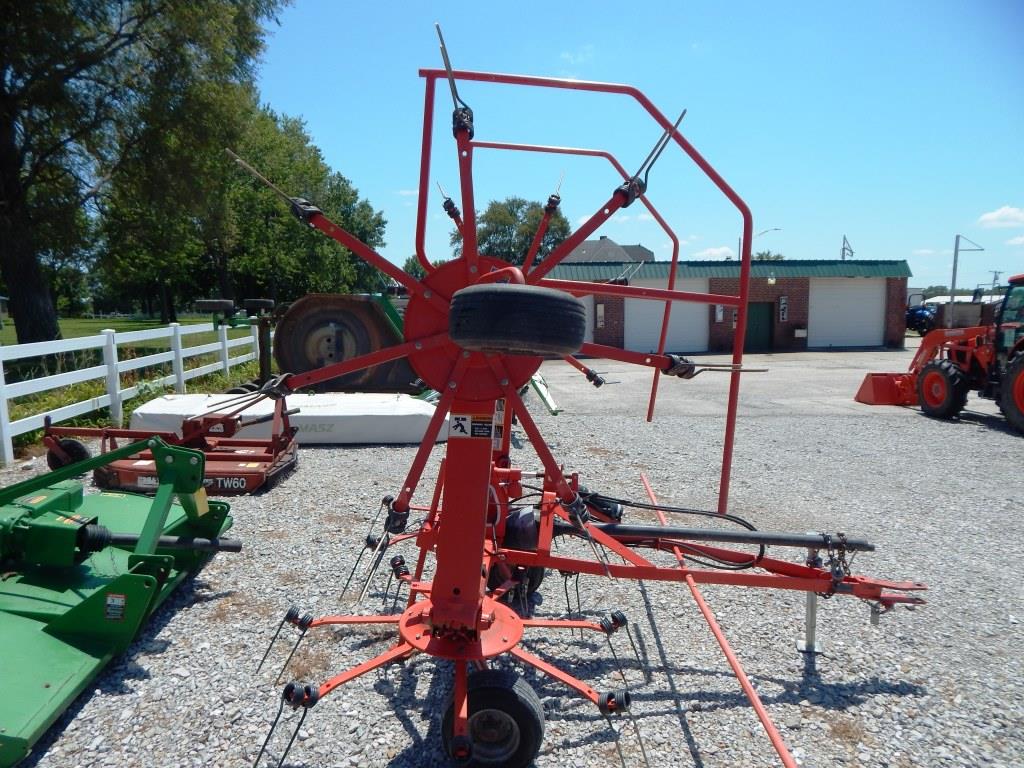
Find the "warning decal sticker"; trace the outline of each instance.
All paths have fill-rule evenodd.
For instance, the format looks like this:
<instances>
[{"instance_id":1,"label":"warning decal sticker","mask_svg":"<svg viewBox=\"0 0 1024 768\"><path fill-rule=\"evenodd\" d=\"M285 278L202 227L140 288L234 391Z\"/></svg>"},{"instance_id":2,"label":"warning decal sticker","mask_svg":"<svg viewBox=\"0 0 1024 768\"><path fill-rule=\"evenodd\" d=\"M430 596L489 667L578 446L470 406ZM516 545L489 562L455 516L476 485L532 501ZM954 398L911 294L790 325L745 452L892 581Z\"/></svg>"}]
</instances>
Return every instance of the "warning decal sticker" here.
<instances>
[{"instance_id":1,"label":"warning decal sticker","mask_svg":"<svg viewBox=\"0 0 1024 768\"><path fill-rule=\"evenodd\" d=\"M471 436L474 437L490 439L492 434L492 424L491 417L488 415L481 417L473 417L471 424Z\"/></svg>"},{"instance_id":2,"label":"warning decal sticker","mask_svg":"<svg viewBox=\"0 0 1024 768\"><path fill-rule=\"evenodd\" d=\"M490 439L492 435L492 423L490 414L483 415L463 414L451 414L449 422L449 428L448 432L449 438L481 438Z\"/></svg>"},{"instance_id":3,"label":"warning decal sticker","mask_svg":"<svg viewBox=\"0 0 1024 768\"><path fill-rule=\"evenodd\" d=\"M105 611L105 619L109 621L123 621L125 616L126 594L111 593L106 596Z\"/></svg>"}]
</instances>

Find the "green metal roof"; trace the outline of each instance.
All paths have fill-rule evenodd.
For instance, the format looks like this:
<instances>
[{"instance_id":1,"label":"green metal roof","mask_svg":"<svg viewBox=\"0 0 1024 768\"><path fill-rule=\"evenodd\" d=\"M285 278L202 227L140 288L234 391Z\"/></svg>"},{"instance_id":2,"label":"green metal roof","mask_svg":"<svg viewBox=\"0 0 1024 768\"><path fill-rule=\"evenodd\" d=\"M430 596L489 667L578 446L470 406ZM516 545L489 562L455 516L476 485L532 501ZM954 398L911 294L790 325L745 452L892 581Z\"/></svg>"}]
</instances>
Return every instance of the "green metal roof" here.
<instances>
[{"instance_id":1,"label":"green metal roof","mask_svg":"<svg viewBox=\"0 0 1024 768\"><path fill-rule=\"evenodd\" d=\"M752 278L767 278L771 273L777 278L889 278L910 277L912 274L906 260L782 260L778 261L753 261L751 271ZM631 281L644 280L667 280L671 263L667 261L637 263L581 262L563 263L554 268L550 274L551 278L587 281L605 281L625 277ZM740 264L736 261L680 261L677 275L681 278L739 278Z\"/></svg>"}]
</instances>

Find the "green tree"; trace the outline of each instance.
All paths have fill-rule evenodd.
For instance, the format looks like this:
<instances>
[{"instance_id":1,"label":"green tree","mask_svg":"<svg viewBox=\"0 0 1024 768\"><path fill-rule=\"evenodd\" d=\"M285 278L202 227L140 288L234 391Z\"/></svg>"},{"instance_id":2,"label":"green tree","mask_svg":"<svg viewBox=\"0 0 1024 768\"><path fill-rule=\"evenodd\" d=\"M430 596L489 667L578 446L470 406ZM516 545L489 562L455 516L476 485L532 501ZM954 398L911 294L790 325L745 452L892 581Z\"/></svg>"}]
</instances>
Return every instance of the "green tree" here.
<instances>
[{"instance_id":1,"label":"green tree","mask_svg":"<svg viewBox=\"0 0 1024 768\"><path fill-rule=\"evenodd\" d=\"M204 222L203 241L208 263L214 266L223 295L265 296L280 300L294 300L307 293L380 289L380 274L323 234L299 225L280 199L225 158L223 185ZM255 109L238 145L238 152L288 194L306 198L321 208L326 216L374 249L383 247L386 221L342 174L330 170L299 119L276 115L268 109Z\"/></svg>"},{"instance_id":2,"label":"green tree","mask_svg":"<svg viewBox=\"0 0 1024 768\"><path fill-rule=\"evenodd\" d=\"M420 263L416 255L414 254L406 259L402 267L404 271L418 280L422 279L426 275L426 271Z\"/></svg>"},{"instance_id":3,"label":"green tree","mask_svg":"<svg viewBox=\"0 0 1024 768\"><path fill-rule=\"evenodd\" d=\"M501 259L515 265L522 265L545 213L542 203L528 201L518 197L509 197L502 201L491 201L486 210L477 217L478 254ZM571 231L568 219L557 209L551 217L540 246L536 261L540 261L569 236ZM449 239L457 258L462 253L462 235L454 229Z\"/></svg>"},{"instance_id":4,"label":"green tree","mask_svg":"<svg viewBox=\"0 0 1024 768\"><path fill-rule=\"evenodd\" d=\"M756 252L753 257L753 261L780 261L785 259L784 255L780 253L774 253L770 250Z\"/></svg>"},{"instance_id":5,"label":"green tree","mask_svg":"<svg viewBox=\"0 0 1024 768\"><path fill-rule=\"evenodd\" d=\"M404 271L419 280L423 278L427 273L420 263L416 255L414 254L406 259L402 267ZM434 260L431 262L434 266L438 266L448 261L443 259L441 260Z\"/></svg>"},{"instance_id":6,"label":"green tree","mask_svg":"<svg viewBox=\"0 0 1024 768\"><path fill-rule=\"evenodd\" d=\"M107 181L117 174L136 143L146 141L147 120L140 119L140 110L153 109L157 93L179 93L190 83L205 81L212 87L252 81L252 65L263 43L263 22L279 8L279 0L137 0L51 0L47 2L2 2L0 36L0 274L10 291L10 306L20 342L56 339L60 334L42 257L58 242L67 242L82 227L81 207L93 203ZM175 114L186 119L198 118L179 109Z\"/></svg>"}]
</instances>

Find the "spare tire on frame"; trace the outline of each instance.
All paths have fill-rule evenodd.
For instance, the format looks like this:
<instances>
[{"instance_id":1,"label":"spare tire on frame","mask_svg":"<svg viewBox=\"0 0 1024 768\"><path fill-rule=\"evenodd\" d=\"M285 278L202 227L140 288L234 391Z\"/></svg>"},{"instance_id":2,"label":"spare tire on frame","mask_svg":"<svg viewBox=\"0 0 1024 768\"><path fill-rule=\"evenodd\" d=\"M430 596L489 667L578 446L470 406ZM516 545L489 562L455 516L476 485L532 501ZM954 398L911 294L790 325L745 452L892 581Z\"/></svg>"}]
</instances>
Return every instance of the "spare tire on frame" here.
<instances>
[{"instance_id":1,"label":"spare tire on frame","mask_svg":"<svg viewBox=\"0 0 1024 768\"><path fill-rule=\"evenodd\" d=\"M522 355L564 355L576 353L584 342L586 327L586 312L582 301L567 293L537 286L513 284L485 284L472 286L456 292L452 298L449 317L449 336L457 344L467 350Z\"/></svg>"}]
</instances>

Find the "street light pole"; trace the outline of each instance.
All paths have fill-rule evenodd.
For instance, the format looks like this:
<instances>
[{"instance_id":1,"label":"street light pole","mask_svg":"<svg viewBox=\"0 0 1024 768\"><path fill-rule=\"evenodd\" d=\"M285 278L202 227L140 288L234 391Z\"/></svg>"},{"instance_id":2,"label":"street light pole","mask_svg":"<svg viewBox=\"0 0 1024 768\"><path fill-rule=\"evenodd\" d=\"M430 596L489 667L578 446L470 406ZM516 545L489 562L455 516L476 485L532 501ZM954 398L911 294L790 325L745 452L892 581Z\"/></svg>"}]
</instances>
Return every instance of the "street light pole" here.
<instances>
[{"instance_id":1,"label":"street light pole","mask_svg":"<svg viewBox=\"0 0 1024 768\"><path fill-rule=\"evenodd\" d=\"M781 231L781 228L777 227L773 227L761 231L752 236L752 240L760 236L769 232L777 231ZM738 260L741 256L742 249L741 244L742 240L742 236L738 237L737 256Z\"/></svg>"},{"instance_id":2,"label":"street light pole","mask_svg":"<svg viewBox=\"0 0 1024 768\"><path fill-rule=\"evenodd\" d=\"M946 328L952 328L954 320L953 318L955 301L955 294L957 274L958 258L960 250L969 251L983 251L984 248L958 233L955 238L954 257L950 290L950 299L948 307L948 316L946 319ZM961 249L961 240L965 241L975 247Z\"/></svg>"}]
</instances>

